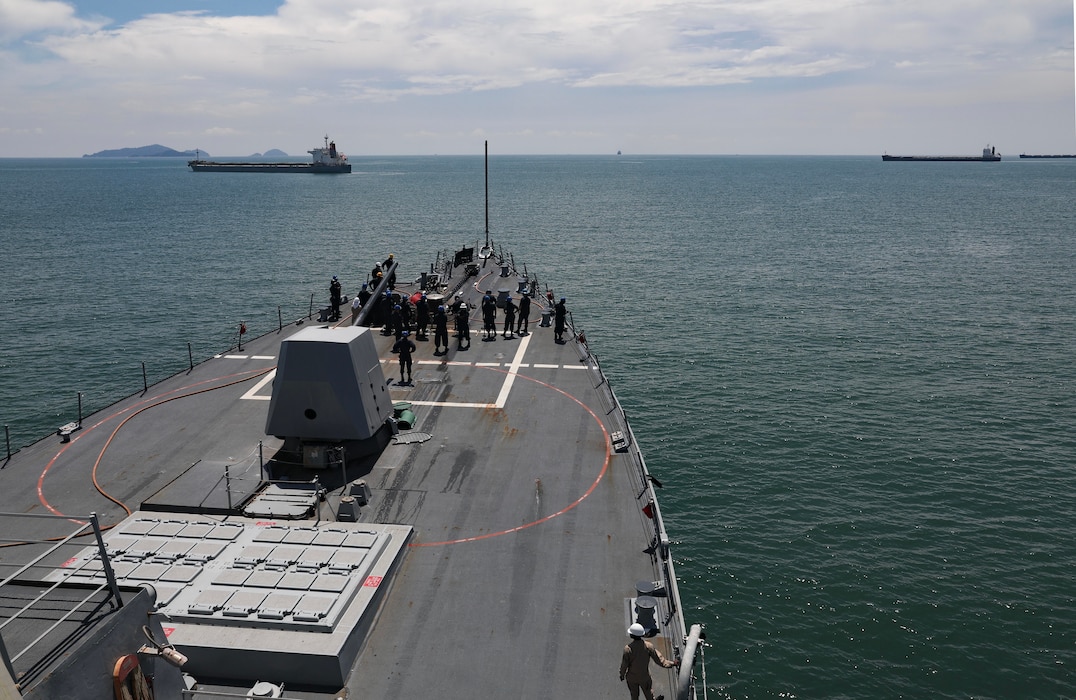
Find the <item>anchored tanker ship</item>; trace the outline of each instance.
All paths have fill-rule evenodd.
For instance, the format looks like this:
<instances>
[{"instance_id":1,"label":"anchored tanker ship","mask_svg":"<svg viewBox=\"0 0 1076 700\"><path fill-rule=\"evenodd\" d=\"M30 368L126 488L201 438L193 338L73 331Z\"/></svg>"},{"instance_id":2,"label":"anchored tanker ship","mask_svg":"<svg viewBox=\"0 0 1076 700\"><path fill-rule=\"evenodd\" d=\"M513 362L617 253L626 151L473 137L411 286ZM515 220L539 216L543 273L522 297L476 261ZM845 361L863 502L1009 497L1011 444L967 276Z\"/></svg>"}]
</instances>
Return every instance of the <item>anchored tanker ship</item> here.
<instances>
[{"instance_id":1,"label":"anchored tanker ship","mask_svg":"<svg viewBox=\"0 0 1076 700\"><path fill-rule=\"evenodd\" d=\"M346 174L352 172L352 167L344 154L337 151L335 142L330 142L326 135L324 147L308 150L312 157L312 163L270 162L241 162L194 160L188 161L188 166L195 172L254 172L289 173Z\"/></svg>"},{"instance_id":2,"label":"anchored tanker ship","mask_svg":"<svg viewBox=\"0 0 1076 700\"><path fill-rule=\"evenodd\" d=\"M917 162L921 161L932 162L996 162L1001 160L1001 154L996 152L995 148L991 146L987 146L983 151L981 156L904 156L882 155L882 159L887 162L894 161Z\"/></svg>"},{"instance_id":3,"label":"anchored tanker ship","mask_svg":"<svg viewBox=\"0 0 1076 700\"><path fill-rule=\"evenodd\" d=\"M629 690L616 679L630 631L672 663L651 666L655 696L694 700L704 630L686 620L674 560L675 543L666 529L652 476L625 413L591 345L601 340L583 331L551 285L489 238L487 203L486 239L431 252L427 260L389 260L355 315L337 321L329 309L289 322L228 349L93 415L79 416L52 435L11 454L0 469L0 697L39 700L198 700L271 697L298 700L437 698L627 698ZM469 321L481 308L496 319L492 335ZM414 343L413 366L404 372L398 339ZM526 305L530 316L502 327L505 311Z\"/></svg>"}]
</instances>

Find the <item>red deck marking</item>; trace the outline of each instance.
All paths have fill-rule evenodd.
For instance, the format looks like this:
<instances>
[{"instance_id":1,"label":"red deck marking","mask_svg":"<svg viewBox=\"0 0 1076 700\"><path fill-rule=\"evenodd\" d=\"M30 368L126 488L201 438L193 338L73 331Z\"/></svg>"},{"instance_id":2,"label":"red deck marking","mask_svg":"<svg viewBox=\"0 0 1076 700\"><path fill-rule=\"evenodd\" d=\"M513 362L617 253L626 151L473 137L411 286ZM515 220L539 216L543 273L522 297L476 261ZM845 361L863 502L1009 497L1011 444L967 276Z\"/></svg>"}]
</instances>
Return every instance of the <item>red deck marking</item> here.
<instances>
[{"instance_id":1,"label":"red deck marking","mask_svg":"<svg viewBox=\"0 0 1076 700\"><path fill-rule=\"evenodd\" d=\"M115 434L130 419L144 411L170 401L233 385L260 375L274 368L270 367L266 369L241 371L236 373L209 378L153 396L106 416L93 425L82 429L80 436L73 438L71 442L64 444L48 462L38 477L37 488L39 502L55 516L69 517L52 506L44 496L44 480L59 458L80 439L104 424L128 412L133 412L119 424L100 451L91 473L96 487L96 469ZM221 385L198 389L194 388L222 380L233 380ZM103 496L119 504L116 500L102 492ZM84 521L71 519L78 524L85 524Z\"/></svg>"},{"instance_id":2,"label":"red deck marking","mask_svg":"<svg viewBox=\"0 0 1076 700\"><path fill-rule=\"evenodd\" d=\"M378 587L384 578L380 576L373 576L371 575L366 578L363 584L363 587Z\"/></svg>"},{"instance_id":3,"label":"red deck marking","mask_svg":"<svg viewBox=\"0 0 1076 700\"><path fill-rule=\"evenodd\" d=\"M549 521L573 509L585 500L596 488L608 470L612 454L610 446L610 435L598 415L578 398L546 382L524 375L516 373L518 378L524 379L546 387L575 402L593 418L601 430L604 437L605 457L600 471L588 489L577 499L560 510L537 520L512 528L496 532L492 532L470 537L444 541L423 543L411 543L407 547L430 547L457 544L477 541L514 533ZM495 368L482 368L498 372L507 373L506 370Z\"/></svg>"}]
</instances>

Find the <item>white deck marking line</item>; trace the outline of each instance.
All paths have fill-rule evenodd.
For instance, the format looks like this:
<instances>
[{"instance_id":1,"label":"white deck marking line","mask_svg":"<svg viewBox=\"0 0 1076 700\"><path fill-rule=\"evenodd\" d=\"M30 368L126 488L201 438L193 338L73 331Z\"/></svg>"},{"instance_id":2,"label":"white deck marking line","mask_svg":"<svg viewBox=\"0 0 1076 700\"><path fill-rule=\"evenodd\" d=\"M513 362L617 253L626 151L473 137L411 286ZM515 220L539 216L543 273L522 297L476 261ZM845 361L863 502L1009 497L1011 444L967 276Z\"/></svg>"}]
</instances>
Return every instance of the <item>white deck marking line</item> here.
<instances>
[{"instance_id":1,"label":"white deck marking line","mask_svg":"<svg viewBox=\"0 0 1076 700\"><path fill-rule=\"evenodd\" d=\"M498 362L475 362L473 366L480 367L500 367L504 363Z\"/></svg>"},{"instance_id":2,"label":"white deck marking line","mask_svg":"<svg viewBox=\"0 0 1076 700\"><path fill-rule=\"evenodd\" d=\"M550 369L559 369L562 365L552 364L542 364L536 363L532 366L535 368Z\"/></svg>"},{"instance_id":3,"label":"white deck marking line","mask_svg":"<svg viewBox=\"0 0 1076 700\"><path fill-rule=\"evenodd\" d=\"M451 402L429 401L409 401L412 405L444 407L465 408L475 408L479 409L496 408L495 404L483 403Z\"/></svg>"},{"instance_id":4,"label":"white deck marking line","mask_svg":"<svg viewBox=\"0 0 1076 700\"><path fill-rule=\"evenodd\" d=\"M276 358L275 356L257 355L251 355L249 359L260 360L275 360Z\"/></svg>"},{"instance_id":5,"label":"white deck marking line","mask_svg":"<svg viewBox=\"0 0 1076 700\"><path fill-rule=\"evenodd\" d=\"M236 359L245 360L250 358L246 355L234 355L230 354L222 356L225 359Z\"/></svg>"},{"instance_id":6,"label":"white deck marking line","mask_svg":"<svg viewBox=\"0 0 1076 700\"><path fill-rule=\"evenodd\" d=\"M270 400L272 396L259 395L258 393L265 385L270 383L274 378L277 370L274 368L261 380L253 386L250 390L240 397L241 399L260 400Z\"/></svg>"},{"instance_id":7,"label":"white deck marking line","mask_svg":"<svg viewBox=\"0 0 1076 700\"><path fill-rule=\"evenodd\" d=\"M511 363L508 368L504 383L498 396L495 405L496 408L503 408L516 378L521 362L532 336L528 334L520 343Z\"/></svg>"},{"instance_id":8,"label":"white deck marking line","mask_svg":"<svg viewBox=\"0 0 1076 700\"><path fill-rule=\"evenodd\" d=\"M580 370L585 369L587 368L583 365L564 365L562 369Z\"/></svg>"}]
</instances>

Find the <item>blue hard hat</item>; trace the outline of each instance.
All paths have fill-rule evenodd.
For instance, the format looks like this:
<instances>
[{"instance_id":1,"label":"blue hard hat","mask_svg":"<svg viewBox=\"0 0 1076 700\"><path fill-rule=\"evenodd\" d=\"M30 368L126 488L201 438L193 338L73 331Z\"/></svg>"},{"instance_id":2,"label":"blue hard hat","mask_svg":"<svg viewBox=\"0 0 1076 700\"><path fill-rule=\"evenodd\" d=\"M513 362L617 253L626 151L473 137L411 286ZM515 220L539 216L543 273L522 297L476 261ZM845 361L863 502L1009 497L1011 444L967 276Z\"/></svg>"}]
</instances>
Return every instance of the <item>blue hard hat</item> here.
<instances>
[{"instance_id":1,"label":"blue hard hat","mask_svg":"<svg viewBox=\"0 0 1076 700\"><path fill-rule=\"evenodd\" d=\"M403 331L402 332L402 336L405 337L409 336L409 331L405 330Z\"/></svg>"},{"instance_id":2,"label":"blue hard hat","mask_svg":"<svg viewBox=\"0 0 1076 700\"><path fill-rule=\"evenodd\" d=\"M394 309L401 309L401 306L399 304L395 304L397 305L394 305Z\"/></svg>"}]
</instances>

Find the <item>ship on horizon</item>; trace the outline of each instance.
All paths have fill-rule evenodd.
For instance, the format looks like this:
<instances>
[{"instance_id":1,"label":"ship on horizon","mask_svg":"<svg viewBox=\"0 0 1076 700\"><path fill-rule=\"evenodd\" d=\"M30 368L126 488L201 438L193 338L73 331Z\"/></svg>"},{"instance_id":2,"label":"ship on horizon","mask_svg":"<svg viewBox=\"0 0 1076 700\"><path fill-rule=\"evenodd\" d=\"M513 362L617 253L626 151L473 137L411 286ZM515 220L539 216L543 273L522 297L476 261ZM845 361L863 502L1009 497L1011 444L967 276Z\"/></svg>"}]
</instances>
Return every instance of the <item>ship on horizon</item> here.
<instances>
[{"instance_id":1,"label":"ship on horizon","mask_svg":"<svg viewBox=\"0 0 1076 700\"><path fill-rule=\"evenodd\" d=\"M188 161L188 166L195 172L258 172L283 173L350 174L353 168L345 155L337 150L335 141L330 141L326 134L324 145L308 151L312 158L310 163L239 161L210 161L198 159Z\"/></svg>"},{"instance_id":2,"label":"ship on horizon","mask_svg":"<svg viewBox=\"0 0 1076 700\"><path fill-rule=\"evenodd\" d=\"M988 146L983 149L981 156L948 156L944 155L932 156L922 156L918 155L908 156L897 156L885 154L882 155L882 161L891 162L897 161L902 162L996 162L1001 160L1001 154L997 152L993 146Z\"/></svg>"}]
</instances>

